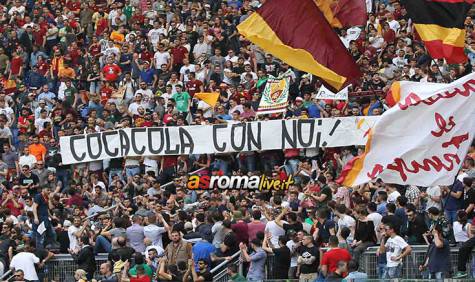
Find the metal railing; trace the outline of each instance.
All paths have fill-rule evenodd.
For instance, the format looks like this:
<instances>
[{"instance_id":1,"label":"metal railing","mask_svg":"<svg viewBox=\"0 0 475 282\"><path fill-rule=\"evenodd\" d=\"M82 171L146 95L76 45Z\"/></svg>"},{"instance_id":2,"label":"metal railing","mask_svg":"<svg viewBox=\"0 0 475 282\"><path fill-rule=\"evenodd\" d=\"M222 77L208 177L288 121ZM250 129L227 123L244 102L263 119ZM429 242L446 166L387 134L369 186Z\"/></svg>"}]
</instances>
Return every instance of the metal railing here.
<instances>
[{"instance_id":1,"label":"metal railing","mask_svg":"<svg viewBox=\"0 0 475 282\"><path fill-rule=\"evenodd\" d=\"M49 281L74 281L74 275L75 271L79 268L77 264L74 260L72 256L68 254L56 254L52 259L48 261L43 269L44 277ZM99 254L95 257L96 259L96 266L97 268L95 274L96 278L99 274L99 268L102 263L107 262L108 258L108 254Z\"/></svg>"},{"instance_id":2,"label":"metal railing","mask_svg":"<svg viewBox=\"0 0 475 282\"><path fill-rule=\"evenodd\" d=\"M426 258L428 246L424 245L416 245L412 247L412 253L403 259L402 272L402 279L421 279L426 278L424 272L419 271L419 266L423 264ZM367 273L369 278L373 279L380 278L382 268L384 264L379 263L379 258L376 254L377 247L371 247L361 256L360 267L363 272ZM450 253L449 261L452 272L453 273L457 272L458 252L458 248L451 248ZM470 263L467 267L468 273L472 273L472 266Z\"/></svg>"},{"instance_id":3,"label":"metal railing","mask_svg":"<svg viewBox=\"0 0 475 282\"><path fill-rule=\"evenodd\" d=\"M14 270L10 269L4 273L0 278L0 281L9 281L13 276L13 271Z\"/></svg>"},{"instance_id":4,"label":"metal railing","mask_svg":"<svg viewBox=\"0 0 475 282\"><path fill-rule=\"evenodd\" d=\"M428 278L428 273L419 271L419 265L423 264L426 257L428 246L426 245L413 245L411 254L403 259L402 274L400 281L406 279L423 281ZM381 276L381 272L385 264L379 263L379 258L376 254L377 246L368 248L366 252L363 253L360 259L360 270L358 271L364 272L368 275L368 279L375 279L372 281L378 281ZM275 274L275 256L272 254L268 254L265 267L267 281L271 281L272 279L276 279ZM451 272L453 273L457 272L458 252L458 248L451 248L450 253L450 262ZM475 277L475 249L474 251L472 261L467 265L467 273L469 273L469 277ZM475 281L473 278L467 278L467 281ZM242 263L239 259L236 263L241 263L240 268L242 268ZM229 281L227 280L213 280L216 281ZM456 280L459 282L463 280Z\"/></svg>"},{"instance_id":5,"label":"metal railing","mask_svg":"<svg viewBox=\"0 0 475 282\"><path fill-rule=\"evenodd\" d=\"M242 265L243 265L240 257L241 251L239 251L232 255L230 260L226 260L222 262L212 269L210 272L213 276L213 281L216 282L226 282L230 280L230 277L227 272L227 266L231 264L237 265L239 270L239 273L242 274Z\"/></svg>"}]
</instances>

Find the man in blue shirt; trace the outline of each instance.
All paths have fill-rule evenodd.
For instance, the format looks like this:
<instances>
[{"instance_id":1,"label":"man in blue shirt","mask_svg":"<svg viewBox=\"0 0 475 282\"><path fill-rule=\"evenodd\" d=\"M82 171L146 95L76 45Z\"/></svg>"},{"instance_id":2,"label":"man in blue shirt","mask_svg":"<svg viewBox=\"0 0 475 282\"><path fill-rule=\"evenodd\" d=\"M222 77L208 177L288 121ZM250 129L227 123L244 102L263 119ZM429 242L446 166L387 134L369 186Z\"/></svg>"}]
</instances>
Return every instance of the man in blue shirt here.
<instances>
[{"instance_id":1,"label":"man in blue shirt","mask_svg":"<svg viewBox=\"0 0 475 282\"><path fill-rule=\"evenodd\" d=\"M443 188L443 195L445 196L444 203L444 208L446 217L450 224L457 220L457 211L462 208L463 200L463 194L464 188L463 183L458 180L456 180L452 187L447 186Z\"/></svg>"},{"instance_id":2,"label":"man in blue shirt","mask_svg":"<svg viewBox=\"0 0 475 282\"><path fill-rule=\"evenodd\" d=\"M240 247L243 259L247 262L251 262L247 276L247 281L263 281L265 278L265 265L267 254L262 248L262 242L256 238L251 241L250 247L254 251L250 254L248 254L247 248L245 244L241 242L239 246Z\"/></svg>"},{"instance_id":3,"label":"man in blue shirt","mask_svg":"<svg viewBox=\"0 0 475 282\"><path fill-rule=\"evenodd\" d=\"M34 198L33 209L34 220L33 225L33 231L36 238L36 247L39 249L43 249L45 245L45 238L47 237L50 241L54 240L54 234L49 217L48 208L55 209L51 201L51 198L49 198L50 190L49 186L43 186L41 193L36 194Z\"/></svg>"},{"instance_id":4,"label":"man in blue shirt","mask_svg":"<svg viewBox=\"0 0 475 282\"><path fill-rule=\"evenodd\" d=\"M214 252L215 254L216 249L211 243L203 239L193 245L192 250L193 257L196 263L195 268L199 267L198 266L197 262L201 260L205 261L208 265L211 265L211 256Z\"/></svg>"},{"instance_id":5,"label":"man in blue shirt","mask_svg":"<svg viewBox=\"0 0 475 282\"><path fill-rule=\"evenodd\" d=\"M147 61L145 61L140 71L140 81L145 83L150 86L154 86L156 83L157 79L158 79L154 69L150 68L150 63Z\"/></svg>"}]
</instances>

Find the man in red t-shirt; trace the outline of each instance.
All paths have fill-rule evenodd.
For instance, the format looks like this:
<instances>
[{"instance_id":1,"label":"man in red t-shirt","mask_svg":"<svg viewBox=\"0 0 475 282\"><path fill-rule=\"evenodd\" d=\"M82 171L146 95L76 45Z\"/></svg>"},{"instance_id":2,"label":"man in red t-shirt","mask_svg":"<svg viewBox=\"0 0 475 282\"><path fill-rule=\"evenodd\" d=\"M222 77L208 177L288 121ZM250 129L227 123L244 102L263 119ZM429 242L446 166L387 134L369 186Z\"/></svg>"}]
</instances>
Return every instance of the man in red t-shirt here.
<instances>
[{"instance_id":1,"label":"man in red t-shirt","mask_svg":"<svg viewBox=\"0 0 475 282\"><path fill-rule=\"evenodd\" d=\"M204 92L204 87L203 82L195 78L195 73L191 72L188 75L189 80L186 84L186 88L191 97L193 97L195 93L202 92Z\"/></svg>"},{"instance_id":2,"label":"man in red t-shirt","mask_svg":"<svg viewBox=\"0 0 475 282\"><path fill-rule=\"evenodd\" d=\"M108 100L111 98L113 90L108 81L105 81L103 85L100 90L100 101L103 106L105 106Z\"/></svg>"},{"instance_id":3,"label":"man in red t-shirt","mask_svg":"<svg viewBox=\"0 0 475 282\"><path fill-rule=\"evenodd\" d=\"M184 58L188 58L188 50L183 46L179 43L177 43L177 45L171 49L171 53L173 68L174 66L175 71L179 70L183 64L183 62Z\"/></svg>"},{"instance_id":4,"label":"man in red t-shirt","mask_svg":"<svg viewBox=\"0 0 475 282\"><path fill-rule=\"evenodd\" d=\"M329 239L330 250L324 253L320 264L322 274L326 277L331 273L332 273L336 270L338 261L342 261L348 262L352 259L351 255L347 249L340 248L338 247L339 241L337 236L330 236Z\"/></svg>"},{"instance_id":5,"label":"man in red t-shirt","mask_svg":"<svg viewBox=\"0 0 475 282\"><path fill-rule=\"evenodd\" d=\"M118 65L114 63L112 58L110 56L107 60L107 64L103 67L101 75L103 80L110 82L113 82L117 80L121 74L121 69Z\"/></svg>"},{"instance_id":6,"label":"man in red t-shirt","mask_svg":"<svg viewBox=\"0 0 475 282\"><path fill-rule=\"evenodd\" d=\"M12 58L10 64L11 75L20 76L23 70L23 60L21 56L20 57L16 51L13 51L12 54Z\"/></svg>"}]
</instances>

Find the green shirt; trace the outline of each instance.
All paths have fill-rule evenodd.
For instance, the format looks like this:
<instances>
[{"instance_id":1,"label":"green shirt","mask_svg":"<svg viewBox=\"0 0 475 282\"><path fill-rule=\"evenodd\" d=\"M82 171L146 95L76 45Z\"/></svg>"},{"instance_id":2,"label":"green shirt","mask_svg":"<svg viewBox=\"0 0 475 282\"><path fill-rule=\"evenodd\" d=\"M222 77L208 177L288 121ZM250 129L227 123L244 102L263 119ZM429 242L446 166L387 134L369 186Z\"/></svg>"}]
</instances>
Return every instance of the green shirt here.
<instances>
[{"instance_id":1,"label":"green shirt","mask_svg":"<svg viewBox=\"0 0 475 282\"><path fill-rule=\"evenodd\" d=\"M189 105L191 98L191 97L188 92L179 92L181 93L177 93L173 94L171 98L175 100L177 110L182 113L184 112L188 112L189 110Z\"/></svg>"},{"instance_id":2,"label":"green shirt","mask_svg":"<svg viewBox=\"0 0 475 282\"><path fill-rule=\"evenodd\" d=\"M64 90L64 100L68 102L71 105L73 105L75 98L75 96L78 92L76 88L74 87L69 87Z\"/></svg>"},{"instance_id":3,"label":"green shirt","mask_svg":"<svg viewBox=\"0 0 475 282\"><path fill-rule=\"evenodd\" d=\"M134 10L132 6L130 5L128 5L123 8L123 13L126 17L127 20L129 20L132 16Z\"/></svg>"},{"instance_id":4,"label":"green shirt","mask_svg":"<svg viewBox=\"0 0 475 282\"><path fill-rule=\"evenodd\" d=\"M151 267L147 264L142 264L143 267L146 275L150 277L152 280L153 276L153 271ZM138 275L137 274L137 270L136 269L137 265L134 266L134 267L129 270L129 275L134 276Z\"/></svg>"},{"instance_id":5,"label":"green shirt","mask_svg":"<svg viewBox=\"0 0 475 282\"><path fill-rule=\"evenodd\" d=\"M231 277L231 281L236 282L245 282L248 280L245 277L239 274L235 274L235 275Z\"/></svg>"}]
</instances>

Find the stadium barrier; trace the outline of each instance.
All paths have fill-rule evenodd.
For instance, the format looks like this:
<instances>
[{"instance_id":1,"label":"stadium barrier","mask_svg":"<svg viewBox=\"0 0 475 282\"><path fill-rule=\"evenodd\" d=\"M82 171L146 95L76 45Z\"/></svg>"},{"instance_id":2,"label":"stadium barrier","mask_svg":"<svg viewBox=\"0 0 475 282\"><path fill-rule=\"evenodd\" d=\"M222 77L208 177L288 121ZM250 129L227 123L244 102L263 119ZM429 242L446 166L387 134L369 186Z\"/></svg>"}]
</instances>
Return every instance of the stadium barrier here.
<instances>
[{"instance_id":1,"label":"stadium barrier","mask_svg":"<svg viewBox=\"0 0 475 282\"><path fill-rule=\"evenodd\" d=\"M226 260L219 264L210 271L213 276L213 282L228 282L231 278L227 272L227 266L231 264L239 266L238 267L239 273L243 274L243 264L241 260L240 254L241 252L239 251L232 255L230 260Z\"/></svg>"},{"instance_id":2,"label":"stadium barrier","mask_svg":"<svg viewBox=\"0 0 475 282\"><path fill-rule=\"evenodd\" d=\"M74 281L74 273L79 267L70 254L56 254L46 265L44 269L45 278L49 281ZM427 250L427 246L416 245L412 247L412 253L403 260L402 275L402 279L420 280L426 278L425 273L419 271L419 267L423 262L426 256ZM378 279L378 269L380 269L378 263L378 258L376 254L377 247L371 247L361 256L360 265L360 270L367 273L369 279ZM243 265L239 251L233 255L231 260L222 262L211 270L213 277L213 281L220 282L229 281L230 278L226 271L227 265L230 263L237 265L240 273L243 274ZM268 281L275 279L274 275L275 259L274 255L268 255L266 263L266 274ZM454 274L457 270L458 254L458 248L451 248L450 257L451 268ZM100 264L107 261L107 254L99 254L96 258L97 269L95 276L99 276L99 270ZM472 270L475 270L471 263L467 264L468 273L472 274Z\"/></svg>"},{"instance_id":3,"label":"stadium barrier","mask_svg":"<svg viewBox=\"0 0 475 282\"><path fill-rule=\"evenodd\" d=\"M419 271L419 265L423 264L427 254L428 246L424 245L413 245L411 254L403 259L402 274L402 279L421 280L428 278L428 273L424 271L423 272ZM368 248L366 252L361 256L359 264L360 264L360 271L367 273L369 279L379 279L379 272L384 265L378 265L378 258L376 255L377 246ZM266 277L270 280L275 279L274 273L275 263L275 257L272 255L268 255L266 263ZM450 251L450 262L452 273L457 272L458 252L458 247L453 247ZM467 273L469 273L469 277L475 277L475 258L475 251L474 251L472 260L467 264ZM470 279L471 281L475 281L474 279Z\"/></svg>"},{"instance_id":4,"label":"stadium barrier","mask_svg":"<svg viewBox=\"0 0 475 282\"><path fill-rule=\"evenodd\" d=\"M74 260L72 256L68 254L56 254L53 258L47 262L43 270L45 277L47 281L75 281L74 276L75 271L79 268L77 264ZM99 268L102 263L107 262L108 254L100 254L96 256L96 262L97 268L95 273L95 277L99 277Z\"/></svg>"}]
</instances>

